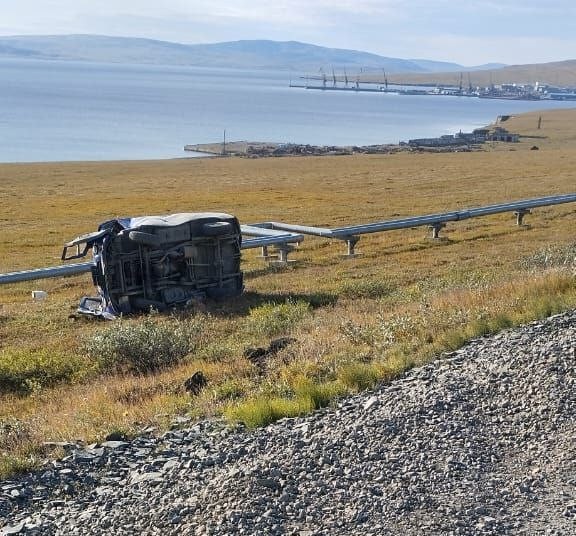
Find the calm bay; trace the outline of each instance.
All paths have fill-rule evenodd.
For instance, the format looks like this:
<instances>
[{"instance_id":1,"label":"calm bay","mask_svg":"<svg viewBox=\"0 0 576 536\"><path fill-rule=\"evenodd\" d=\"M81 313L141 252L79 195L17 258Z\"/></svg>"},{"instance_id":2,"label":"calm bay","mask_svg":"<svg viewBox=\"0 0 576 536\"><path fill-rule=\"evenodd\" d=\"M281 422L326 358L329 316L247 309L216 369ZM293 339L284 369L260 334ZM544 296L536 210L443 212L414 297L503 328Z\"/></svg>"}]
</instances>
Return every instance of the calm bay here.
<instances>
[{"instance_id":1,"label":"calm bay","mask_svg":"<svg viewBox=\"0 0 576 536\"><path fill-rule=\"evenodd\" d=\"M297 81L297 75L284 72L229 70L174 66L109 64L0 59L0 162L157 159L192 156L182 149L185 144L209 143L221 140L225 129L229 140L241 140L304 143L319 145L363 145L393 143L417 137L429 137L469 130L486 125L502 114L514 114L532 110L567 107L567 103L544 101L503 101L459 97L413 96L379 93L309 90L289 87L290 79Z\"/></svg>"}]
</instances>

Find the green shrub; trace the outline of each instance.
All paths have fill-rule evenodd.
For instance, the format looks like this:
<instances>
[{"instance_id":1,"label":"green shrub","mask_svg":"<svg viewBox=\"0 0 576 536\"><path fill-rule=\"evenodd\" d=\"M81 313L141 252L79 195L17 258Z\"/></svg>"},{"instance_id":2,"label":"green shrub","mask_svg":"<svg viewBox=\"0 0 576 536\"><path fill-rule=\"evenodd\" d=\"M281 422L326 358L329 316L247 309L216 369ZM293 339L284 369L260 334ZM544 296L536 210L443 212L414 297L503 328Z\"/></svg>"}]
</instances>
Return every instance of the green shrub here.
<instances>
[{"instance_id":1,"label":"green shrub","mask_svg":"<svg viewBox=\"0 0 576 536\"><path fill-rule=\"evenodd\" d=\"M390 295L395 289L393 285L389 281L383 280L369 280L358 280L346 281L341 285L339 294L344 297L352 299L359 299L363 298L372 299L382 298Z\"/></svg>"},{"instance_id":2,"label":"green shrub","mask_svg":"<svg viewBox=\"0 0 576 536\"><path fill-rule=\"evenodd\" d=\"M438 347L440 352L449 351L454 351L460 349L471 338L480 334L475 334L471 335L467 334L465 330L461 329L451 329L453 330L448 330L438 336L437 341Z\"/></svg>"},{"instance_id":3,"label":"green shrub","mask_svg":"<svg viewBox=\"0 0 576 536\"><path fill-rule=\"evenodd\" d=\"M152 372L176 364L181 361L193 350L199 335L199 325L181 320L173 320L156 319L151 316L140 320L128 322L120 321L94 334L85 344L85 348L87 355L96 360L103 370L126 370L141 374Z\"/></svg>"},{"instance_id":4,"label":"green shrub","mask_svg":"<svg viewBox=\"0 0 576 536\"><path fill-rule=\"evenodd\" d=\"M563 309L561 302L558 298L545 296L546 297L536 298L530 305L530 317L537 319L543 319L548 317L559 312Z\"/></svg>"},{"instance_id":5,"label":"green shrub","mask_svg":"<svg viewBox=\"0 0 576 536\"><path fill-rule=\"evenodd\" d=\"M371 388L375 385L379 378L379 374L377 369L373 364L355 363L348 363L350 364L343 365L337 372L338 379L343 385L352 390L359 391Z\"/></svg>"},{"instance_id":6,"label":"green shrub","mask_svg":"<svg viewBox=\"0 0 576 536\"><path fill-rule=\"evenodd\" d=\"M253 428L265 426L285 417L296 417L310 412L313 408L310 404L310 400L297 398L292 399L282 398L256 398L241 403L235 406L228 408L225 413L230 420L243 422L248 428Z\"/></svg>"},{"instance_id":7,"label":"green shrub","mask_svg":"<svg viewBox=\"0 0 576 536\"><path fill-rule=\"evenodd\" d=\"M312 409L319 409L327 406L336 398L345 394L346 390L340 382L335 381L329 382L315 383L308 379L301 379L296 382L294 389L296 398L305 401L309 401L309 404Z\"/></svg>"},{"instance_id":8,"label":"green shrub","mask_svg":"<svg viewBox=\"0 0 576 536\"><path fill-rule=\"evenodd\" d=\"M17 475L28 473L38 467L40 460L30 456L22 456L2 453L0 456L0 479L12 478Z\"/></svg>"},{"instance_id":9,"label":"green shrub","mask_svg":"<svg viewBox=\"0 0 576 536\"><path fill-rule=\"evenodd\" d=\"M246 384L242 380L238 379L229 379L224 381L218 385L214 389L214 395L217 400L235 400L240 398L245 395L248 388Z\"/></svg>"},{"instance_id":10,"label":"green shrub","mask_svg":"<svg viewBox=\"0 0 576 536\"><path fill-rule=\"evenodd\" d=\"M216 340L216 341L206 344L197 350L196 357L205 361L214 363L229 360L233 358L238 354L238 350L234 348L232 344L227 341L222 341Z\"/></svg>"},{"instance_id":11,"label":"green shrub","mask_svg":"<svg viewBox=\"0 0 576 536\"><path fill-rule=\"evenodd\" d=\"M53 386L59 383L70 383L80 380L91 373L93 369L83 357L71 354L64 354L47 349L37 350L8 349L0 353L0 391L9 391L27 394L37 391L45 387Z\"/></svg>"},{"instance_id":12,"label":"green shrub","mask_svg":"<svg viewBox=\"0 0 576 536\"><path fill-rule=\"evenodd\" d=\"M258 397L242 401L225 409L225 414L230 420L242 422L250 428L265 426L282 418L300 416L329 405L334 399L345 394L346 390L342 383L336 381L316 383L309 379L302 376L295 380L293 392L289 388L283 396L265 395L259 395Z\"/></svg>"},{"instance_id":13,"label":"green shrub","mask_svg":"<svg viewBox=\"0 0 576 536\"><path fill-rule=\"evenodd\" d=\"M323 292L315 292L306 296L306 300L310 306L310 307L315 308L324 307L336 304L338 300L338 298L335 294Z\"/></svg>"},{"instance_id":14,"label":"green shrub","mask_svg":"<svg viewBox=\"0 0 576 536\"><path fill-rule=\"evenodd\" d=\"M489 328L488 333L482 333L478 332L473 335L482 335L496 333L503 330L513 327L515 324L508 314L502 313L498 313L489 321Z\"/></svg>"},{"instance_id":15,"label":"green shrub","mask_svg":"<svg viewBox=\"0 0 576 536\"><path fill-rule=\"evenodd\" d=\"M310 312L310 304L302 300L288 300L284 303L280 304L266 303L251 310L247 319L247 328L251 334L261 336L270 337L288 333L293 327L297 323L303 320Z\"/></svg>"}]
</instances>

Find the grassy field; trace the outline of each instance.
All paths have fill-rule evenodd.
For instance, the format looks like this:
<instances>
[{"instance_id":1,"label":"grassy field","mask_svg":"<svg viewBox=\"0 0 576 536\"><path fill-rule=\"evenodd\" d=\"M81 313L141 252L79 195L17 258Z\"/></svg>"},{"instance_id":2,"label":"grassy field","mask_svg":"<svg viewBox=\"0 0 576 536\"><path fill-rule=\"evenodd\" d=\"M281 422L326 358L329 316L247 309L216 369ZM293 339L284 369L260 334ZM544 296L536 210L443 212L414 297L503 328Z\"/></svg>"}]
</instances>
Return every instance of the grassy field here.
<instances>
[{"instance_id":1,"label":"grassy field","mask_svg":"<svg viewBox=\"0 0 576 536\"><path fill-rule=\"evenodd\" d=\"M80 296L94 292L88 275L0 287L0 476L35 465L42 457L59 455L42 443L61 440L98 441L114 430L131 435L148 426L167 427L174 415L209 416L222 414L254 426L328 404L334 397L370 386L460 345L470 338L576 306L574 205L537 209L525 219L526 226L517 227L512 213L447 225L436 242L425 228L363 236L357 247L361 257L343 260L344 244L308 236L286 268L268 267L253 250L244 252L245 296L226 303L208 304L207 310L125 319L120 324L78 320L73 314ZM116 216L216 210L232 213L244 223L272 220L323 226L338 226L576 191L576 109L527 114L510 119L505 126L526 136L519 144L488 145L485 152L270 159L186 159L169 161L0 165L0 272L58 264L62 244L75 236L95 230L99 222ZM291 336L296 340L259 367L243 356L247 347L264 347L279 336ZM185 392L183 382L198 370L207 376L208 386L196 397ZM143 374L138 363L163 355L171 365ZM46 301L32 302L30 295L35 288L49 292Z\"/></svg>"}]
</instances>

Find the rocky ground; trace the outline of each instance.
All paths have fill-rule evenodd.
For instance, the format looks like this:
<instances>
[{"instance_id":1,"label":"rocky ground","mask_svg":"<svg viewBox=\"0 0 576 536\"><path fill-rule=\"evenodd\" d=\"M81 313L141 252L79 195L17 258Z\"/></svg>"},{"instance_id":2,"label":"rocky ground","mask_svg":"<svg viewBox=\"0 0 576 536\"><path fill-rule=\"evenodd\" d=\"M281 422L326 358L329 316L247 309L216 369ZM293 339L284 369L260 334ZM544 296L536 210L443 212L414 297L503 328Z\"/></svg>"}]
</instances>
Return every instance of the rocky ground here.
<instances>
[{"instance_id":1,"label":"rocky ground","mask_svg":"<svg viewBox=\"0 0 576 536\"><path fill-rule=\"evenodd\" d=\"M235 431L214 420L154 437L147 434L130 442L112 441L87 447L69 446L69 456L19 480L0 482L0 534L90 535L95 534L165 534L392 535L576 534L576 311L474 342L377 390L340 401L335 407L301 419L290 419L254 432Z\"/></svg>"}]
</instances>

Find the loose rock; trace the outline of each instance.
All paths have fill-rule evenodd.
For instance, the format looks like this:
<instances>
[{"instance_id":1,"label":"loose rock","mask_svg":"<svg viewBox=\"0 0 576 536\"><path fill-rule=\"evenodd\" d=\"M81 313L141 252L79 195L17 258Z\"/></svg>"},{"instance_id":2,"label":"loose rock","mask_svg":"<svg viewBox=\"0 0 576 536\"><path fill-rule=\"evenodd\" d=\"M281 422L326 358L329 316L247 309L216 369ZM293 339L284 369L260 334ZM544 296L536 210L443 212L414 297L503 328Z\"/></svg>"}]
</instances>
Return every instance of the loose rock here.
<instances>
[{"instance_id":1,"label":"loose rock","mask_svg":"<svg viewBox=\"0 0 576 536\"><path fill-rule=\"evenodd\" d=\"M576 312L571 312L487 338L481 338L378 389L341 400L335 407L300 419L287 419L250 433L215 420L204 421L154 437L149 430L133 440L109 437L106 443L84 447L75 444L69 455L38 472L0 483L0 535L21 534L61 536L73 534L214 535L441 535L576 534L576 352Z\"/></svg>"}]
</instances>

